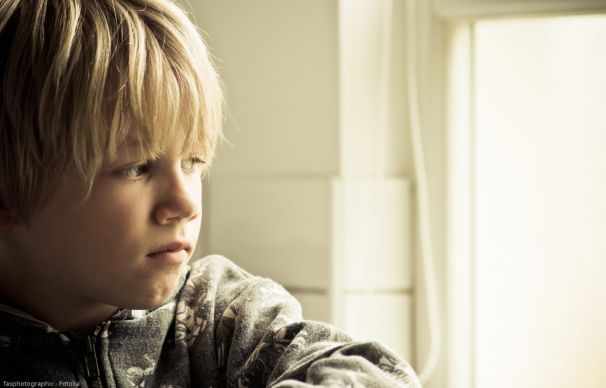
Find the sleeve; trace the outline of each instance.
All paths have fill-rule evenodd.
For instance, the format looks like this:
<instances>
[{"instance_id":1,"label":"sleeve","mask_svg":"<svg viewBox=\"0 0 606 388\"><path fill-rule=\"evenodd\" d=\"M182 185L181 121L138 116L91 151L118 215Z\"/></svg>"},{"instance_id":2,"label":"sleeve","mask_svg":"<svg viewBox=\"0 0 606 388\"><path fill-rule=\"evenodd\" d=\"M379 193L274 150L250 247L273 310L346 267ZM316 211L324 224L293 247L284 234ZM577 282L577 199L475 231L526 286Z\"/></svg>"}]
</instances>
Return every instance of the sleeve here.
<instances>
[{"instance_id":1,"label":"sleeve","mask_svg":"<svg viewBox=\"0 0 606 388\"><path fill-rule=\"evenodd\" d=\"M232 278L231 284L224 289L218 283L214 294L215 305L213 310L214 322L203 323L214 327L195 341L191 342L190 355L192 369L211 366L213 371L200 374L215 380L214 384L200 381L201 385L225 386L242 388L251 387L273 387L277 388L322 386L326 387L353 386L421 388L420 383L411 367L399 356L378 342L355 342L349 337L335 328L325 323L302 320L300 304L282 287L270 280L251 276L240 269L240 275L220 276L214 279ZM211 342L214 354L208 353ZM234 282L233 277L240 278Z\"/></svg>"}]
</instances>

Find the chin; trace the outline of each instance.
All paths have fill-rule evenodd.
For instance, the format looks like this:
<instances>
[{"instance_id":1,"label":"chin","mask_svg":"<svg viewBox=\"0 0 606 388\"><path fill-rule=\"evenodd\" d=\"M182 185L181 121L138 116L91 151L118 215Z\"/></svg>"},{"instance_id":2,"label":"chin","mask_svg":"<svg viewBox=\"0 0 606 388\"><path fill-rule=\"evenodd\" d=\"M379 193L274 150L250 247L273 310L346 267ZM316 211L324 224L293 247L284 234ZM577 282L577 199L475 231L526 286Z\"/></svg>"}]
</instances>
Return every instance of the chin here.
<instances>
[{"instance_id":1,"label":"chin","mask_svg":"<svg viewBox=\"0 0 606 388\"><path fill-rule=\"evenodd\" d=\"M182 282L185 273L182 268L174 268L169 271L160 272L155 271L137 275L135 281L130 281L126 289L119 293L120 296L126 296L117 301L119 307L123 308L139 310L148 310L157 308L169 302L175 297Z\"/></svg>"},{"instance_id":2,"label":"chin","mask_svg":"<svg viewBox=\"0 0 606 388\"><path fill-rule=\"evenodd\" d=\"M140 293L136 298L129 301L129 306L122 306L131 309L144 310L155 309L167 303L172 299L173 299L177 291L177 287L178 281L176 280L167 284L156 284L154 288L149 289L144 293Z\"/></svg>"}]
</instances>

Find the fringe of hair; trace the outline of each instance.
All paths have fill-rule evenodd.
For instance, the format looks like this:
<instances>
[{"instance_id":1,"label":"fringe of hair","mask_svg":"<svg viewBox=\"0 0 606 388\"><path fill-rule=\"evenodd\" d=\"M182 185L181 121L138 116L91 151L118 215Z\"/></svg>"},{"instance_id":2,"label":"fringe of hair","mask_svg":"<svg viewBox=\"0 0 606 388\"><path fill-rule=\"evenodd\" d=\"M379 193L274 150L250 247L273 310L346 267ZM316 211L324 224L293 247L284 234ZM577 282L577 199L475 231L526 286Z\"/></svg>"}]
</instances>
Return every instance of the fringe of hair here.
<instances>
[{"instance_id":1,"label":"fringe of hair","mask_svg":"<svg viewBox=\"0 0 606 388\"><path fill-rule=\"evenodd\" d=\"M200 152L209 166L221 135L223 94L221 84L201 36L184 11L170 0L3 0L0 4L0 94L0 206L27 217L30 210L43 203L62 174L72 168L81 174L91 188L96 173L104 160L115 158L118 147L129 136L135 136L140 143L142 154L149 158L161 154L166 140L174 136L175 131L185 131L186 152Z\"/></svg>"}]
</instances>

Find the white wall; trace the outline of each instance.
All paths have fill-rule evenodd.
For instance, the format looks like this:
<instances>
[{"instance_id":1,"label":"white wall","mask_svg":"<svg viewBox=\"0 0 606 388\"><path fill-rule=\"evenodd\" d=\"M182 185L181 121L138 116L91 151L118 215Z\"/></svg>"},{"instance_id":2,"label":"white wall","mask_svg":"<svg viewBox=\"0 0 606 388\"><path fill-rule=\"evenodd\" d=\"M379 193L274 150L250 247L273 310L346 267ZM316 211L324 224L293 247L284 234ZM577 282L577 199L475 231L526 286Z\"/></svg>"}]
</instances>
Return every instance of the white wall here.
<instances>
[{"instance_id":1,"label":"white wall","mask_svg":"<svg viewBox=\"0 0 606 388\"><path fill-rule=\"evenodd\" d=\"M228 115L225 130L229 143L220 147L205 193L204 232L198 252L224 254L253 273L273 278L293 292L303 303L305 317L333 322L360 339L380 339L409 359L413 359L412 206L413 189L409 175L411 168L405 110L403 64L404 60L403 3L395 1L392 29L384 30L384 2L380 0L266 0L253 2L241 0L192 0L192 7L199 24L208 34L209 45L218 62L227 93ZM386 33L391 34L391 46L384 45Z\"/></svg>"}]
</instances>

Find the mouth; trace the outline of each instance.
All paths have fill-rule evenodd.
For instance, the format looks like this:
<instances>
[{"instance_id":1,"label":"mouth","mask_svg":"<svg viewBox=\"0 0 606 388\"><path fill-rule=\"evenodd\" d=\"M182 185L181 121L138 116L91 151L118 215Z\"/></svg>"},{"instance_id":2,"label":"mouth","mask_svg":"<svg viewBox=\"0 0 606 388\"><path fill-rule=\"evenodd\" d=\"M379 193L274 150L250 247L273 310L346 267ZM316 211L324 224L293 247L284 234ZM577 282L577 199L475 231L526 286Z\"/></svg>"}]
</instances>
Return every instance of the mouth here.
<instances>
[{"instance_id":1,"label":"mouth","mask_svg":"<svg viewBox=\"0 0 606 388\"><path fill-rule=\"evenodd\" d=\"M191 251L191 245L185 242L174 242L155 249L150 253L146 256L155 262L160 264L171 265L181 264L188 261Z\"/></svg>"}]
</instances>

